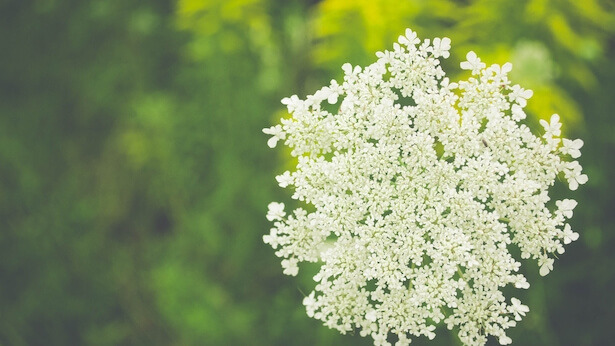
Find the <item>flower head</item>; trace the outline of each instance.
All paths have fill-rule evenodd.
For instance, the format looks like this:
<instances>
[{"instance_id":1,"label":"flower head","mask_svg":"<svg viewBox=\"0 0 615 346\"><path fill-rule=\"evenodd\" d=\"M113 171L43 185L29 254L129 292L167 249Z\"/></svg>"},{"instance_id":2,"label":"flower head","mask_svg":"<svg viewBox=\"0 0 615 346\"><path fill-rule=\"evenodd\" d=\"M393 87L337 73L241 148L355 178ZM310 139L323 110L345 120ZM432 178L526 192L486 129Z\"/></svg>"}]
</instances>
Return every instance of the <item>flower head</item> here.
<instances>
[{"instance_id":1,"label":"flower head","mask_svg":"<svg viewBox=\"0 0 615 346\"><path fill-rule=\"evenodd\" d=\"M292 198L309 206L310 212L300 207L286 214L282 203L270 203L267 218L275 224L264 241L273 246L286 274L297 275L300 261L318 262L322 265L314 278L314 289L304 301L308 315L343 333L359 328L361 336L372 336L375 345L388 345L388 335L397 334L397 345L407 345L414 336L435 337L436 323L444 322L449 329L456 328L463 344L483 345L491 334L503 345L513 341L504 333L530 310L514 297L507 304L502 287L529 288L528 280L518 271L521 265L508 249L518 247L522 257L536 260L542 276L553 270L553 253L563 253L563 246L578 238L566 222L577 203L569 198L550 206L548 191L562 172L572 190L588 181L576 159L583 142L554 139L561 134L559 116L553 115L549 122L541 121L547 133L537 138L524 123L523 108L533 93L507 80L512 64L486 66L474 52L468 53L460 68L471 70L474 77L451 84L436 58L449 56L450 40L446 38L420 41L414 31L407 30L390 51L376 53L378 61L364 68L343 64L344 81L333 82L301 100L296 95L283 100L292 117L267 130L274 143L281 139L298 161L295 170L276 177L280 186L293 189ZM322 106L324 102L338 105L332 114Z\"/></svg>"}]
</instances>

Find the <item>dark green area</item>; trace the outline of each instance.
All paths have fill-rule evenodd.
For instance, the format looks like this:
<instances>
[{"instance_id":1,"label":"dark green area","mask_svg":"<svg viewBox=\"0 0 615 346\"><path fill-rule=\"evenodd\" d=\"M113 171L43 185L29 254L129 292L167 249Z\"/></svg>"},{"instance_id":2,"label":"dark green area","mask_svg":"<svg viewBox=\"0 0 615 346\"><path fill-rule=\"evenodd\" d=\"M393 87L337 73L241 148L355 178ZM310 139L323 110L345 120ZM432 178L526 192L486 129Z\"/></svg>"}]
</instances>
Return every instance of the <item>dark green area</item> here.
<instances>
[{"instance_id":1,"label":"dark green area","mask_svg":"<svg viewBox=\"0 0 615 346\"><path fill-rule=\"evenodd\" d=\"M270 126L284 96L314 91L312 86L333 79L310 65L304 30L313 1L263 1L273 32L269 37L276 59L264 55L247 28L230 26L239 48L224 49L228 37L221 33L205 36L178 28L175 1L65 1L0 0L0 345L368 345L371 339L339 335L307 317L300 301L312 286L313 267L297 278L285 277L272 249L261 241L270 226L264 217L269 201L288 199L288 194L277 187L273 176L282 172L285 159L267 147L262 128ZM523 297L532 313L510 333L516 345L606 345L612 343L615 300L615 179L615 97L615 37L610 35L606 52L586 66L599 77L592 90L578 86L563 75L559 82L575 99L585 117L583 126L571 133L586 140L581 161L591 180L572 195L579 201L573 223L582 238L568 247L549 276L540 280L534 263L527 263L531 288ZM443 329L434 344L453 343ZM194 54L195 48L205 44L210 53Z\"/></svg>"}]
</instances>

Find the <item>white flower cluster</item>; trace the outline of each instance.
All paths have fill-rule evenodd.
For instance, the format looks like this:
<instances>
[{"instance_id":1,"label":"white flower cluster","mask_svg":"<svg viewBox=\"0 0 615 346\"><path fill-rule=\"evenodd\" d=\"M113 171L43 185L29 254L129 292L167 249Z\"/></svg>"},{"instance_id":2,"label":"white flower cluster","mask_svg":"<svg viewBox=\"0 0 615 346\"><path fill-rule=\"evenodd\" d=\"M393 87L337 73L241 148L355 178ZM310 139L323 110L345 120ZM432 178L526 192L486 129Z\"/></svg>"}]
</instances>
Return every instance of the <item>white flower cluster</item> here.
<instances>
[{"instance_id":1,"label":"white flower cluster","mask_svg":"<svg viewBox=\"0 0 615 346\"><path fill-rule=\"evenodd\" d=\"M504 332L530 310L516 298L507 299L500 290L508 285L527 290L529 283L518 271L521 265L510 253L515 246L523 258L536 258L542 276L552 270L554 253L564 253L563 245L579 238L566 222L578 202L570 199L551 202L547 191L560 173L572 191L588 180L577 161L583 141L560 139L559 115L553 115L549 122L541 121L546 133L541 137L535 136L526 125L519 123L525 116L523 109L533 92L514 85L506 78L512 64L486 66L472 51L460 68L472 71L471 79L450 84L437 59L449 57L450 38L419 41L416 34L408 29L391 51L377 52L378 61L363 69L345 64L343 84L334 81L303 100L295 96L282 100L292 117L264 131L273 136L268 143L273 148L280 139L298 160L295 172L285 172L276 178L280 186L293 189L292 198L310 206L286 213L284 203L270 203L267 218L275 224L263 241L276 249L286 275L297 275L299 261L322 262L314 290L304 300L308 315L343 333L359 329L362 336L371 335L375 345L388 345L392 337L398 345L409 345L411 336L435 337L435 325L443 321L449 329L457 326L462 343L469 345L484 345L491 334L503 345L513 342Z\"/></svg>"}]
</instances>

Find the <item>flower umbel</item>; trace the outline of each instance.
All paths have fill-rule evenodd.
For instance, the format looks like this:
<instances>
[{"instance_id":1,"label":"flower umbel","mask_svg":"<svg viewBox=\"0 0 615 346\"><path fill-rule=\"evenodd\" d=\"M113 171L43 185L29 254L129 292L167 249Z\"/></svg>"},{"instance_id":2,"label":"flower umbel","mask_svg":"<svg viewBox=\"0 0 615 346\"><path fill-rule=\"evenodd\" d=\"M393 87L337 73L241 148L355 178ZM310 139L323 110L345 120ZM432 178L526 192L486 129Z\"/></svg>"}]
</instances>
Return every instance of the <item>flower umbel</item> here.
<instances>
[{"instance_id":1,"label":"flower umbel","mask_svg":"<svg viewBox=\"0 0 615 346\"><path fill-rule=\"evenodd\" d=\"M570 198L551 203L548 190L561 172L572 191L588 180L577 161L583 141L561 139L559 116L553 115L548 122L543 120L544 136L536 137L522 121L525 117L524 107L533 93L507 80L512 64L486 66L473 51L460 66L472 72L470 79L451 84L436 58L449 56L450 42L448 38L421 41L414 32L408 29L391 51L377 52L378 61L364 68L345 64L343 82L334 81L302 100L295 95L282 101L293 116L264 131L273 136L268 144L272 147L281 140L298 160L295 172L288 171L276 177L280 186L293 190L292 198L310 206L311 213L300 207L287 214L282 203L271 203L267 217L275 225L263 239L277 251L286 275L297 275L300 261L322 262L313 291L303 300L308 315L343 333L359 329L362 336L371 335L375 345L389 345L389 334L397 335L397 345L409 345L411 336L435 337L436 323L444 322L449 329L458 328L458 337L467 345L484 345L491 334L503 345L513 341L504 333L530 311L519 299L505 297L501 289L509 285L526 290L530 285L519 271L521 264L508 252L511 247L519 248L522 258L535 258L543 276L553 269L553 253L563 253L563 245L579 238L567 222L577 203Z\"/></svg>"}]
</instances>

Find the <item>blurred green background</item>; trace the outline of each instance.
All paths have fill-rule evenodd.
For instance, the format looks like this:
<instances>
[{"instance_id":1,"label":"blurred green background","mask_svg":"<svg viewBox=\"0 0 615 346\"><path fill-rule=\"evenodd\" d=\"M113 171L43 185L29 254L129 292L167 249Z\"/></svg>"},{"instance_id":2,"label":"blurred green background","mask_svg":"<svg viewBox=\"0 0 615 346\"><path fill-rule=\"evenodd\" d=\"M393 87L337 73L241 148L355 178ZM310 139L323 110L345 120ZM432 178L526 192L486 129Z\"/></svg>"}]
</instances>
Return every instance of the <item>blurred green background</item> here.
<instances>
[{"instance_id":1,"label":"blurred green background","mask_svg":"<svg viewBox=\"0 0 615 346\"><path fill-rule=\"evenodd\" d=\"M528 316L510 333L516 345L613 345L613 323L615 319L615 156L615 2L597 0L431 0L301 0L160 0L154 1L0 0L0 345L369 345L370 339L340 335L306 316L301 300L312 288L310 267L296 278L283 276L279 261L261 239L270 227L264 216L271 200L288 201L289 192L278 188L274 178L290 164L284 150L270 150L261 131L285 113L279 99L294 94L305 96L333 78L341 77L341 63L370 64L376 50L387 49L408 26L425 38L448 36L453 40L452 56L443 66L453 79L464 77L458 66L468 50L475 50L486 63L513 62L512 80L535 91L529 103L530 125L557 112L563 119L565 136L585 140L581 162L591 181L574 193L556 185L554 196L570 196L580 201L571 225L582 235L559 259L552 274L540 279L534 262L523 263L532 288L514 294L531 307ZM443 328L432 344L455 345L455 338Z\"/></svg>"}]
</instances>

